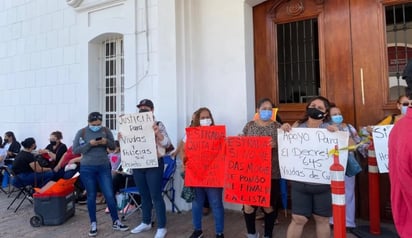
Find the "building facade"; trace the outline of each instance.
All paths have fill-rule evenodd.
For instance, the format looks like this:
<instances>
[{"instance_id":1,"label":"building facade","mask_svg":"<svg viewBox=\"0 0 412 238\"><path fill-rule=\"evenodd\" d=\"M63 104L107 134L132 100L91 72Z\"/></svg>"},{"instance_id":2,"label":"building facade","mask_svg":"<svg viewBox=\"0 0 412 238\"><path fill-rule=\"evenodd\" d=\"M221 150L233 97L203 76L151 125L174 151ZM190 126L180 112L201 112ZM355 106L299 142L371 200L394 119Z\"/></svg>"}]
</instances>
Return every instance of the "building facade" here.
<instances>
[{"instance_id":1,"label":"building facade","mask_svg":"<svg viewBox=\"0 0 412 238\"><path fill-rule=\"evenodd\" d=\"M412 58L411 3L405 0L350 0L346 1L324 0L104 0L0 0L0 112L0 133L10 130L14 131L19 141L31 135L37 139L39 148L47 144L49 133L57 129L63 132L65 144L70 144L77 130L86 125L88 112L97 111L104 113L105 124L117 132L116 118L119 114L136 112L136 105L143 97L154 100L156 117L164 123L175 144L182 138L194 110L203 106L210 108L217 123L226 125L228 135L237 135L255 112L255 102L261 97L269 97L279 106L282 119L291 123L302 115L307 98L322 94L340 106L347 121L357 126L373 124L385 115L396 111L396 99L408 86L401 76L408 60ZM391 218L387 178L382 177L382 214ZM358 196L360 206L367 207L367 196Z\"/></svg>"}]
</instances>

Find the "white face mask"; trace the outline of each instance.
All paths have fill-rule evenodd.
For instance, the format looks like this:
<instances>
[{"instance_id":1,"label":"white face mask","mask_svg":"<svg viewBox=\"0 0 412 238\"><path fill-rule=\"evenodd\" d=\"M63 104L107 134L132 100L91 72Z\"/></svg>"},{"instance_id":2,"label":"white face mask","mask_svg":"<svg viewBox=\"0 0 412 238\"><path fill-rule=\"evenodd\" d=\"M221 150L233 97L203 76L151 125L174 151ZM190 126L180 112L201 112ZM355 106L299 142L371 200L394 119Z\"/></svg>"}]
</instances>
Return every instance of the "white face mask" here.
<instances>
[{"instance_id":1,"label":"white face mask","mask_svg":"<svg viewBox=\"0 0 412 238\"><path fill-rule=\"evenodd\" d=\"M203 126L210 126L212 124L212 120L209 118L205 118L207 119L201 119L200 121L200 125Z\"/></svg>"}]
</instances>

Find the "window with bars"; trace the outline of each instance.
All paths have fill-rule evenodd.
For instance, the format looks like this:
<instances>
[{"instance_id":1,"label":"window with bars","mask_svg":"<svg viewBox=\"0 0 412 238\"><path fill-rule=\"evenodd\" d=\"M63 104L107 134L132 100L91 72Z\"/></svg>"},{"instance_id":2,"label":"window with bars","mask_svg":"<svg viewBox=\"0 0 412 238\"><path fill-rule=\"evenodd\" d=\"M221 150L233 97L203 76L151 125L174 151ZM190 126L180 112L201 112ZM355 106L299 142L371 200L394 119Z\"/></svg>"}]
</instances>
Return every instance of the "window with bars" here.
<instances>
[{"instance_id":1,"label":"window with bars","mask_svg":"<svg viewBox=\"0 0 412 238\"><path fill-rule=\"evenodd\" d=\"M102 82L103 96L104 98L102 108L105 126L112 130L116 130L117 126L116 122L117 116L124 113L124 62L123 39L113 39L104 41L102 47L104 57L103 58L103 78Z\"/></svg>"},{"instance_id":2,"label":"window with bars","mask_svg":"<svg viewBox=\"0 0 412 238\"><path fill-rule=\"evenodd\" d=\"M410 85L402 76L408 61L412 61L412 7L412 3L405 3L407 4L402 4L385 7L386 27L387 49L388 63L389 95L389 100L397 100L399 96L404 95L412 94L412 78L409 79ZM411 63L410 62L412 68L412 62Z\"/></svg>"},{"instance_id":3,"label":"window with bars","mask_svg":"<svg viewBox=\"0 0 412 238\"><path fill-rule=\"evenodd\" d=\"M277 25L278 80L278 94L280 103L305 103L309 98L320 95L320 74L319 55L318 32L318 23L316 18L306 20L281 24Z\"/></svg>"}]
</instances>

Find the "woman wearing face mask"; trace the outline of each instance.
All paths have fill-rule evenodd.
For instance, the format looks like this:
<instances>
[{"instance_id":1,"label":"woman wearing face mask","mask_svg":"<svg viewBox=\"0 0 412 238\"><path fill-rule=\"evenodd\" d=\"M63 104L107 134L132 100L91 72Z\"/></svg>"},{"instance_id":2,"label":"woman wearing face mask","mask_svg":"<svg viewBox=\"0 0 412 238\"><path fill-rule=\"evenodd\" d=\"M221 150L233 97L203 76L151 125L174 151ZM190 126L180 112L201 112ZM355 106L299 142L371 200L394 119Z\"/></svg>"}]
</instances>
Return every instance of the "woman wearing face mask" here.
<instances>
[{"instance_id":1,"label":"woman wearing face mask","mask_svg":"<svg viewBox=\"0 0 412 238\"><path fill-rule=\"evenodd\" d=\"M405 115L408 107L411 106L412 106L412 102L409 100L408 96L403 95L399 97L397 101L397 107L400 112L400 114L393 114L388 116L376 124L379 125L388 125L393 124L395 123Z\"/></svg>"},{"instance_id":2,"label":"woman wearing face mask","mask_svg":"<svg viewBox=\"0 0 412 238\"><path fill-rule=\"evenodd\" d=\"M42 154L47 153L50 158L52 162L51 168L54 168L59 162L63 155L67 150L67 146L61 141L63 138L62 133L59 131L55 131L50 134L50 138L49 139L50 143L47 145L45 149L39 150L39 154L40 152Z\"/></svg>"},{"instance_id":3,"label":"woman wearing face mask","mask_svg":"<svg viewBox=\"0 0 412 238\"><path fill-rule=\"evenodd\" d=\"M133 169L133 175L135 183L139 190L141 196L142 208L142 222L130 232L135 234L150 230L152 227L152 209L154 205L157 221L157 230L154 237L157 238L163 238L167 235L166 222L166 210L164 201L162 195L162 186L164 167L164 163L163 158L166 154L166 148L170 147L171 141L167 133L165 125L161 121L156 121L153 126L155 136L157 151L158 163L158 167L135 169ZM154 112L154 105L152 101L148 99L142 99L137 106L140 112Z\"/></svg>"},{"instance_id":4,"label":"woman wearing face mask","mask_svg":"<svg viewBox=\"0 0 412 238\"><path fill-rule=\"evenodd\" d=\"M297 238L301 237L304 226L312 215L316 223L316 233L318 238L330 238L331 233L329 225L329 219L332 215L332 201L330 185L324 184L317 184L293 181L291 181L292 218L292 220L287 231L287 238ZM327 99L321 96L318 96L313 98L307 103L306 112L303 118L294 123L292 127L307 128L325 128L331 131L336 131L339 129L334 125L330 125L329 122L330 117L329 116L330 103ZM282 125L281 129L285 131L291 131L291 126L286 123Z\"/></svg>"},{"instance_id":5,"label":"woman wearing face mask","mask_svg":"<svg viewBox=\"0 0 412 238\"><path fill-rule=\"evenodd\" d=\"M112 183L111 166L110 162L107 156L107 148L114 150L115 146L114 139L111 131L107 128L102 126L102 115L98 112L91 112L88 117L88 126L79 130L76 134L73 143L73 153L82 155L80 162L80 177L87 193L87 207L91 224L88 236L97 236L96 202L97 188L98 185L103 194L110 212L112 222L112 229L122 231L128 230L127 226L121 223L118 216L117 207L114 196Z\"/></svg>"},{"instance_id":6,"label":"woman wearing face mask","mask_svg":"<svg viewBox=\"0 0 412 238\"><path fill-rule=\"evenodd\" d=\"M383 125L393 125L405 115L408 107L412 107L412 100L409 99L408 96L402 95L398 98L397 103L397 109L399 110L400 114L392 114L379 121L376 125L378 126ZM369 125L361 128L360 131L361 134L364 139L372 135L373 127L374 126ZM369 155L368 154L369 143L364 143L359 150L365 158Z\"/></svg>"},{"instance_id":7,"label":"woman wearing face mask","mask_svg":"<svg viewBox=\"0 0 412 238\"><path fill-rule=\"evenodd\" d=\"M350 230L356 227L355 220L355 176L349 177L345 175L345 189L346 211L346 226L348 230ZM332 103L330 108L331 124L336 125L340 131L345 131L349 132L349 146L355 145L361 142L361 138L358 134L356 130L352 125L344 123L343 120L344 119L340 110L336 105ZM349 151L349 155L353 156L354 151ZM333 224L333 218L330 219L331 224Z\"/></svg>"},{"instance_id":8,"label":"woman wearing face mask","mask_svg":"<svg viewBox=\"0 0 412 238\"><path fill-rule=\"evenodd\" d=\"M281 123L271 120L274 106L270 99L264 98L259 101L256 109L259 117L255 120L250 121L243 127L243 136L269 136L272 138L270 146L272 147L272 153L271 162L272 166L271 177L270 206L263 208L264 218L264 237L272 238L273 229L275 221L277 217L280 198L280 173L277 146L277 129L281 127ZM244 217L248 234L247 235L248 238L256 238L260 237L255 225L256 213L257 207L244 204L243 207Z\"/></svg>"},{"instance_id":9,"label":"woman wearing face mask","mask_svg":"<svg viewBox=\"0 0 412 238\"><path fill-rule=\"evenodd\" d=\"M35 159L33 152L36 148L36 143L34 139L30 137L26 139L22 142L23 150L18 153L13 162L12 170L16 174L16 178L12 179L12 184L17 187L20 187L29 185L37 187L41 187L49 181L54 178L54 174L51 168L45 168L41 167L39 163Z\"/></svg>"},{"instance_id":10,"label":"woman wearing face mask","mask_svg":"<svg viewBox=\"0 0 412 238\"><path fill-rule=\"evenodd\" d=\"M215 226L216 238L223 238L224 222L224 209L222 200L222 196L223 188L209 187L194 187L195 191L195 197L192 203L192 220L194 228L194 231L190 237L191 238L198 238L203 237L202 224L202 219L204 203L206 196L209 202L215 222ZM215 125L211 112L208 108L202 107L196 111L192 127L202 126L211 126ZM184 138L183 142L186 142L186 138ZM189 160L191 158L186 158Z\"/></svg>"},{"instance_id":11,"label":"woman wearing face mask","mask_svg":"<svg viewBox=\"0 0 412 238\"><path fill-rule=\"evenodd\" d=\"M394 124L405 115L408 107L412 107L412 101L407 97L409 96L402 95L398 98L397 103L397 109L399 110L400 114L393 114L389 115L377 123L376 125L390 125ZM369 126L362 128L362 132L366 134L368 133L371 134L373 129L373 126Z\"/></svg>"}]
</instances>

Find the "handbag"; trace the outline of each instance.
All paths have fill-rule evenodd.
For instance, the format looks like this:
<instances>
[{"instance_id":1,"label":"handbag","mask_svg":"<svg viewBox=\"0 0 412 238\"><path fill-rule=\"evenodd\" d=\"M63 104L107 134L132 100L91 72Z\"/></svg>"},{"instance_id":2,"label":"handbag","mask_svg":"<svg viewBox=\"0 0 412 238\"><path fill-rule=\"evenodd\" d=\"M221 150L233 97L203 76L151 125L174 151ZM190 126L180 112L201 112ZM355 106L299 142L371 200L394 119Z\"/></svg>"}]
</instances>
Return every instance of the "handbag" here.
<instances>
[{"instance_id":1,"label":"handbag","mask_svg":"<svg viewBox=\"0 0 412 238\"><path fill-rule=\"evenodd\" d=\"M349 152L347 162L345 175L349 177L350 177L354 176L362 171L362 169L360 165L355 156L354 152Z\"/></svg>"},{"instance_id":2,"label":"handbag","mask_svg":"<svg viewBox=\"0 0 412 238\"><path fill-rule=\"evenodd\" d=\"M49 158L45 158L49 156L46 154L39 154L35 156L35 159L41 167L43 167L50 168L53 164L53 162L49 160L50 156Z\"/></svg>"},{"instance_id":3,"label":"handbag","mask_svg":"<svg viewBox=\"0 0 412 238\"><path fill-rule=\"evenodd\" d=\"M347 162L345 175L349 177L350 177L354 176L362 171L362 168L358 161L356 157L357 152L355 148L355 151L351 152L350 150L348 153L348 157ZM353 138L354 135L353 134L348 124L347 127L349 131L351 137Z\"/></svg>"},{"instance_id":4,"label":"handbag","mask_svg":"<svg viewBox=\"0 0 412 238\"><path fill-rule=\"evenodd\" d=\"M181 194L181 198L184 199L187 203L191 203L195 198L195 191L193 187L189 187L183 186ZM184 179L185 173L183 173L185 172L181 173L182 178Z\"/></svg>"},{"instance_id":5,"label":"handbag","mask_svg":"<svg viewBox=\"0 0 412 238\"><path fill-rule=\"evenodd\" d=\"M184 186L182 189L181 198L182 198L188 203L189 203L193 201L195 197L195 193L194 188L190 187L188 187Z\"/></svg>"}]
</instances>

